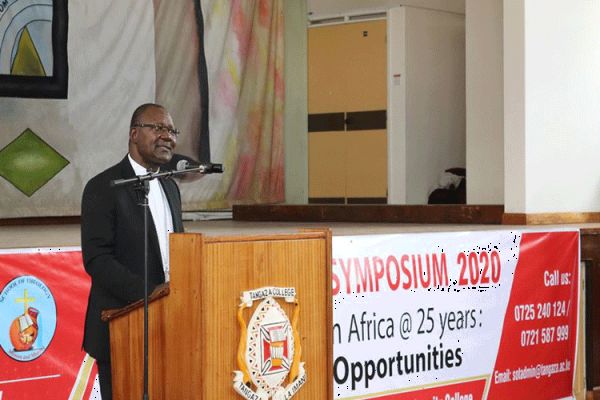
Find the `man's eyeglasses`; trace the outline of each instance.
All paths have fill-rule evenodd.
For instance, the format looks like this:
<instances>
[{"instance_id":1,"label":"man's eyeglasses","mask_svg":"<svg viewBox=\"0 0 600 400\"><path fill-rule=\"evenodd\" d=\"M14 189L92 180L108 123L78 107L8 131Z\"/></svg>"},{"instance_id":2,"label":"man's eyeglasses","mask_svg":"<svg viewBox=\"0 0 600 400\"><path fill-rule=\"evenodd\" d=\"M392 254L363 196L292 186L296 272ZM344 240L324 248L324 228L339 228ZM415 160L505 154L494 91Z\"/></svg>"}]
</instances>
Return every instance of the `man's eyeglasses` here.
<instances>
[{"instance_id":1,"label":"man's eyeglasses","mask_svg":"<svg viewBox=\"0 0 600 400\"><path fill-rule=\"evenodd\" d=\"M148 128L152 129L154 133L160 135L164 133L168 133L171 137L175 138L179 135L180 131L177 129L166 126L159 124L136 123L131 126L133 127Z\"/></svg>"}]
</instances>

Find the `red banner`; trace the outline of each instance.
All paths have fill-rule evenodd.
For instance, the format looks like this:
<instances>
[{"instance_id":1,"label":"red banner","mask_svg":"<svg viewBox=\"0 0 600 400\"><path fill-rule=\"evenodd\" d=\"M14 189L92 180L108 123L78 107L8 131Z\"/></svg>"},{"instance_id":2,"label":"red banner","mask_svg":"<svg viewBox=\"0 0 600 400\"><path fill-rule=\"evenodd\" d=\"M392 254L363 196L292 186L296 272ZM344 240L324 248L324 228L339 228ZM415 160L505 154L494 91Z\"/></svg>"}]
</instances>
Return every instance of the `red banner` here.
<instances>
[{"instance_id":1,"label":"red banner","mask_svg":"<svg viewBox=\"0 0 600 400\"><path fill-rule=\"evenodd\" d=\"M81 348L85 313L90 284L88 275L84 271L80 250L74 249L64 251L44 250L14 251L0 254L0 400L27 399L89 399L96 372L94 362Z\"/></svg>"},{"instance_id":2,"label":"red banner","mask_svg":"<svg viewBox=\"0 0 600 400\"><path fill-rule=\"evenodd\" d=\"M488 397L492 399L530 399L534 398L551 399L566 397L572 394L577 336L579 272L579 232L553 232L551 233L524 233L521 242L521 251L503 327L502 335Z\"/></svg>"}]
</instances>

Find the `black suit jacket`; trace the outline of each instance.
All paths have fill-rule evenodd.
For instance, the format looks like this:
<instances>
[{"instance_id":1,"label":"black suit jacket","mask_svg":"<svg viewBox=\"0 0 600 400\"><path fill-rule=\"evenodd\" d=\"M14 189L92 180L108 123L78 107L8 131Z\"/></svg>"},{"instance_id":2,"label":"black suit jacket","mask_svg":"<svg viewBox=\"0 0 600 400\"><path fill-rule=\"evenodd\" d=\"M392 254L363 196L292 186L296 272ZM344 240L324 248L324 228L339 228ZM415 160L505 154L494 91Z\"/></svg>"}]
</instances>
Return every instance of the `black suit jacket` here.
<instances>
[{"instance_id":1,"label":"black suit jacket","mask_svg":"<svg viewBox=\"0 0 600 400\"><path fill-rule=\"evenodd\" d=\"M85 323L83 347L91 356L101 361L110 361L110 353L108 323L101 321L101 311L108 309L119 308L144 297L143 275L144 269L143 207L139 205L142 196L131 186L110 187L111 180L133 178L135 174L127 156L121 162L104 171L90 180L85 187L82 198L81 225L81 241L84 266L92 281ZM151 214L148 209L148 253L149 291L165 281L159 244ZM160 180L171 210L174 232L183 232L180 194L176 183L170 178Z\"/></svg>"}]
</instances>

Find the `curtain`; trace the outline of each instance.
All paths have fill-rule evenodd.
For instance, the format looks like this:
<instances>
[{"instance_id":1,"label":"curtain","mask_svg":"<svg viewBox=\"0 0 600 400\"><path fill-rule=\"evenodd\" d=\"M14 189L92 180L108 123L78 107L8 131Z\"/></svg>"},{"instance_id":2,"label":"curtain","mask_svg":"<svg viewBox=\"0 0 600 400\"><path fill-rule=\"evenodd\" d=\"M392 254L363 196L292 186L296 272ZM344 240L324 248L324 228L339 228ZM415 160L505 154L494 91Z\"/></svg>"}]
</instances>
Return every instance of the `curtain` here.
<instances>
[{"instance_id":1,"label":"curtain","mask_svg":"<svg viewBox=\"0 0 600 400\"><path fill-rule=\"evenodd\" d=\"M204 11L205 37L210 105L209 110L210 137L213 161L224 163L225 172L219 182L213 177L204 178L207 186L219 186L208 203L209 207L228 207L233 204L270 203L284 201L283 128L283 109L284 103L283 0L235 0L231 1L203 0L201 5Z\"/></svg>"}]
</instances>

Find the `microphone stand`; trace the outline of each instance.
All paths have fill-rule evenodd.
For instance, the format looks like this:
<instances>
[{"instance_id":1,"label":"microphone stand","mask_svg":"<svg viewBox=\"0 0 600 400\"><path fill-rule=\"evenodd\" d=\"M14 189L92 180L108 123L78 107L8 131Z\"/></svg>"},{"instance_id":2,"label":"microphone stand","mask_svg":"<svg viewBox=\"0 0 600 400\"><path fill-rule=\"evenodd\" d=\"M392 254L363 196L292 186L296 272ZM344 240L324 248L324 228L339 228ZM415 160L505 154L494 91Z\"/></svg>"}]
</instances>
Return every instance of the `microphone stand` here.
<instances>
[{"instance_id":1,"label":"microphone stand","mask_svg":"<svg viewBox=\"0 0 600 400\"><path fill-rule=\"evenodd\" d=\"M133 178L121 179L117 179L110 182L111 187L114 187L131 184L142 184L143 182L153 180L158 178L174 176L192 172L205 173L211 173L206 171L207 167L203 165L200 165L195 167L175 170L171 170L163 172L149 172L148 174L144 175L137 176Z\"/></svg>"},{"instance_id":2,"label":"microphone stand","mask_svg":"<svg viewBox=\"0 0 600 400\"><path fill-rule=\"evenodd\" d=\"M149 184L151 180L159 178L183 174L192 172L207 173L214 172L206 170L208 166L200 165L195 167L154 173L150 172L145 175L136 176L135 178L119 179L111 181L111 187L115 187L127 185L134 185L134 189L142 194L140 206L142 206L144 211L144 350L144 385L143 400L149 400L148 387L148 379L149 375L148 370L149 361L148 354L148 299L149 295L148 291L148 223L149 201L148 197L149 191Z\"/></svg>"},{"instance_id":3,"label":"microphone stand","mask_svg":"<svg viewBox=\"0 0 600 400\"><path fill-rule=\"evenodd\" d=\"M144 370L143 374L144 378L144 385L143 400L149 400L148 387L148 368L149 364L148 353L148 303L149 290L148 285L148 225L149 200L148 196L149 192L149 180L139 181L135 186L135 189L143 193L141 206L143 207L144 213L144 350Z\"/></svg>"}]
</instances>

